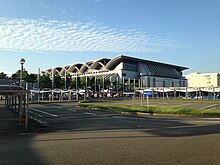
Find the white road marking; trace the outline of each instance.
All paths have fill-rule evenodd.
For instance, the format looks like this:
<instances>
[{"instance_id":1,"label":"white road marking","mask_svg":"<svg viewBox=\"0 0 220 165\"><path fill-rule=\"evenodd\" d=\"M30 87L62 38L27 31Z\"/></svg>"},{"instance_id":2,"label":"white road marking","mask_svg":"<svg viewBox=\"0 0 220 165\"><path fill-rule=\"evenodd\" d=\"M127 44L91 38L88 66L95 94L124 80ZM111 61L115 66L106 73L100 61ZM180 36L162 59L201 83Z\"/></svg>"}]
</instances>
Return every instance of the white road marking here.
<instances>
[{"instance_id":1,"label":"white road marking","mask_svg":"<svg viewBox=\"0 0 220 165\"><path fill-rule=\"evenodd\" d=\"M38 112L49 115L50 116L57 117L59 116L51 113L45 112L41 110L33 108L28 108L37 112Z\"/></svg>"},{"instance_id":2,"label":"white road marking","mask_svg":"<svg viewBox=\"0 0 220 165\"><path fill-rule=\"evenodd\" d=\"M96 114L94 113L84 112L84 114L96 116Z\"/></svg>"},{"instance_id":3,"label":"white road marking","mask_svg":"<svg viewBox=\"0 0 220 165\"><path fill-rule=\"evenodd\" d=\"M200 108L201 109L205 109L210 108L216 106L216 104L211 105L207 106Z\"/></svg>"},{"instance_id":4,"label":"white road marking","mask_svg":"<svg viewBox=\"0 0 220 165\"><path fill-rule=\"evenodd\" d=\"M67 109L59 107L58 108L58 109L71 111L72 112L76 112L76 110L71 109Z\"/></svg>"},{"instance_id":5,"label":"white road marking","mask_svg":"<svg viewBox=\"0 0 220 165\"><path fill-rule=\"evenodd\" d=\"M70 109L65 109L72 112L76 112L76 110Z\"/></svg>"}]
</instances>

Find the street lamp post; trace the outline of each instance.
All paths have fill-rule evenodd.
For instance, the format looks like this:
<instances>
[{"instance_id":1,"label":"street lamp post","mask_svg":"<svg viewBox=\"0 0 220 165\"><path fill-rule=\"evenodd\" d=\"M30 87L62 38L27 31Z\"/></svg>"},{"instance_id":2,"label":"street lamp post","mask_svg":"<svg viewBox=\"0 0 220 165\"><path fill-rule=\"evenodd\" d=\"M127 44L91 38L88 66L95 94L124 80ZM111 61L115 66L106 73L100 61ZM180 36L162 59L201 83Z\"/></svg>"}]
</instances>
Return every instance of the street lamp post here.
<instances>
[{"instance_id":1,"label":"street lamp post","mask_svg":"<svg viewBox=\"0 0 220 165\"><path fill-rule=\"evenodd\" d=\"M20 87L23 87L22 83L23 79L23 66L25 62L25 59L21 58L20 61L21 67L20 80Z\"/></svg>"},{"instance_id":2,"label":"street lamp post","mask_svg":"<svg viewBox=\"0 0 220 165\"><path fill-rule=\"evenodd\" d=\"M123 76L122 79L122 88L123 86L122 91L122 96L124 99L124 85L125 81Z\"/></svg>"},{"instance_id":3,"label":"street lamp post","mask_svg":"<svg viewBox=\"0 0 220 165\"><path fill-rule=\"evenodd\" d=\"M23 94L22 93L18 96L20 97L19 100L19 123L22 124L22 106L23 108L22 102L23 98ZM20 86L22 89L23 85L22 83L23 79L23 66L25 62L25 61L22 57L19 62L20 62L21 66L20 79Z\"/></svg>"},{"instance_id":4,"label":"street lamp post","mask_svg":"<svg viewBox=\"0 0 220 165\"><path fill-rule=\"evenodd\" d=\"M104 87L105 83L104 85L105 81L104 74L103 76L103 84L102 84L103 86L102 95L104 99Z\"/></svg>"},{"instance_id":5,"label":"street lamp post","mask_svg":"<svg viewBox=\"0 0 220 165\"><path fill-rule=\"evenodd\" d=\"M87 94L87 75L85 76L86 80L85 78L86 82L84 88L85 89L84 94L84 102L86 100Z\"/></svg>"},{"instance_id":6,"label":"street lamp post","mask_svg":"<svg viewBox=\"0 0 220 165\"><path fill-rule=\"evenodd\" d=\"M142 78L143 74L141 73L140 72L141 83L140 81L141 93L141 107L143 104L143 76Z\"/></svg>"},{"instance_id":7,"label":"street lamp post","mask_svg":"<svg viewBox=\"0 0 220 165\"><path fill-rule=\"evenodd\" d=\"M40 68L38 68L38 75L37 79L38 85L38 89L40 89Z\"/></svg>"},{"instance_id":8,"label":"street lamp post","mask_svg":"<svg viewBox=\"0 0 220 165\"><path fill-rule=\"evenodd\" d=\"M119 86L118 82L119 84L119 78L117 76L117 97L119 97L118 91L119 93L118 89L118 84Z\"/></svg>"},{"instance_id":9,"label":"street lamp post","mask_svg":"<svg viewBox=\"0 0 220 165\"><path fill-rule=\"evenodd\" d=\"M96 76L95 74L95 78L94 82L95 80L94 92L94 96L96 96L96 84L97 78L96 80Z\"/></svg>"},{"instance_id":10,"label":"street lamp post","mask_svg":"<svg viewBox=\"0 0 220 165\"><path fill-rule=\"evenodd\" d=\"M78 102L78 81L77 72L76 75L76 99Z\"/></svg>"},{"instance_id":11,"label":"street lamp post","mask_svg":"<svg viewBox=\"0 0 220 165\"><path fill-rule=\"evenodd\" d=\"M54 69L52 69L52 91L54 88Z\"/></svg>"},{"instance_id":12,"label":"street lamp post","mask_svg":"<svg viewBox=\"0 0 220 165\"><path fill-rule=\"evenodd\" d=\"M67 88L67 71L65 69L65 82L64 87L66 91Z\"/></svg>"}]
</instances>

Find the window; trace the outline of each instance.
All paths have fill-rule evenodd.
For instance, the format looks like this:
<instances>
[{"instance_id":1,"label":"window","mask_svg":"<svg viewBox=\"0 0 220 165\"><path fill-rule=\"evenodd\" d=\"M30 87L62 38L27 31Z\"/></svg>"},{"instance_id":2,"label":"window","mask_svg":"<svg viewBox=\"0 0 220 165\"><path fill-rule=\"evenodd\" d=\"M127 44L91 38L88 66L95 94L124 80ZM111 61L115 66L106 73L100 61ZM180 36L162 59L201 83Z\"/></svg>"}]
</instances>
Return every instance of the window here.
<instances>
[{"instance_id":1,"label":"window","mask_svg":"<svg viewBox=\"0 0 220 165\"><path fill-rule=\"evenodd\" d=\"M163 81L163 87L165 87L165 81Z\"/></svg>"},{"instance_id":2,"label":"window","mask_svg":"<svg viewBox=\"0 0 220 165\"><path fill-rule=\"evenodd\" d=\"M147 87L150 87L151 83L150 82L150 78L148 76L147 81Z\"/></svg>"},{"instance_id":3,"label":"window","mask_svg":"<svg viewBox=\"0 0 220 165\"><path fill-rule=\"evenodd\" d=\"M156 78L153 78L153 87L156 87Z\"/></svg>"},{"instance_id":4,"label":"window","mask_svg":"<svg viewBox=\"0 0 220 165\"><path fill-rule=\"evenodd\" d=\"M137 66L138 65L134 64L123 63L123 69L129 71L137 71Z\"/></svg>"},{"instance_id":5,"label":"window","mask_svg":"<svg viewBox=\"0 0 220 165\"><path fill-rule=\"evenodd\" d=\"M182 87L182 82L183 81L179 80L179 87Z\"/></svg>"}]
</instances>

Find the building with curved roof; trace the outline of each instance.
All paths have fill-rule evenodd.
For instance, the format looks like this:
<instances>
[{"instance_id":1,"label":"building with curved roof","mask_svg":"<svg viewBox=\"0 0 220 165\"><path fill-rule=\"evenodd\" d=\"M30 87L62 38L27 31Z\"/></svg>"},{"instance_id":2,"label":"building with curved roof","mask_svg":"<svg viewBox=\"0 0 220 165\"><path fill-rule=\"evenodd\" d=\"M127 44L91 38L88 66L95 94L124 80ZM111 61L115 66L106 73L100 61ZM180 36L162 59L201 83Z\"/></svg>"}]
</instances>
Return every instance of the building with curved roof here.
<instances>
[{"instance_id":1,"label":"building with curved roof","mask_svg":"<svg viewBox=\"0 0 220 165\"><path fill-rule=\"evenodd\" d=\"M132 57L120 55L113 58L114 59L103 58L93 61L89 61L85 63L80 63L80 62L62 67L57 67L48 69L41 73L51 76L55 74L63 75L68 72L73 77L92 77L109 79L113 81L119 79L125 81L131 81L135 82L140 81L141 77L143 80L143 86L148 87L182 87L186 86L186 79L182 75L182 71L189 68L180 66L163 63L147 60Z\"/></svg>"}]
</instances>

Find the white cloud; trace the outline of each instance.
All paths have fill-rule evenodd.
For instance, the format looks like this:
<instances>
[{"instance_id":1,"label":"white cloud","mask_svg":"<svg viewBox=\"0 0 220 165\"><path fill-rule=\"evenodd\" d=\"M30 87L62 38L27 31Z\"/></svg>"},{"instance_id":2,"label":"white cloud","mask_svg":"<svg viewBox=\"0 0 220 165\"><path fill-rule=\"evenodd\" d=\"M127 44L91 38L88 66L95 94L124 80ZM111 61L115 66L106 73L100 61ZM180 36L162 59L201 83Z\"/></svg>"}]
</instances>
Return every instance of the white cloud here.
<instances>
[{"instance_id":1,"label":"white cloud","mask_svg":"<svg viewBox=\"0 0 220 165\"><path fill-rule=\"evenodd\" d=\"M40 7L43 8L45 8L49 9L50 8L43 0L39 0L38 2Z\"/></svg>"},{"instance_id":2,"label":"white cloud","mask_svg":"<svg viewBox=\"0 0 220 165\"><path fill-rule=\"evenodd\" d=\"M87 51L115 52L119 53L126 52L141 52L143 53L156 52L168 49L172 49L178 47L178 44L172 39L170 37L166 38L162 38L148 34L143 33L145 32L134 30L119 30L101 25L98 25L94 23L71 22L67 22L54 20L48 20L40 19L36 20L30 19L12 19L0 18L0 50L9 50L32 51L76 51L80 52Z\"/></svg>"}]
</instances>

